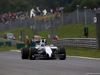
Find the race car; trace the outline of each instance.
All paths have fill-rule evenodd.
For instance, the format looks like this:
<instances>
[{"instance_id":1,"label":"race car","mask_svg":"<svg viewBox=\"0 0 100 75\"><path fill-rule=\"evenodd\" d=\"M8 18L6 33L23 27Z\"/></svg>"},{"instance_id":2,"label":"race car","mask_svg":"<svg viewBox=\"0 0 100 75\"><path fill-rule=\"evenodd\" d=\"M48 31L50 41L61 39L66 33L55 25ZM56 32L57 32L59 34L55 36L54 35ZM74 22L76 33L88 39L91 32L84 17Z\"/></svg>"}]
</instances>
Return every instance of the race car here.
<instances>
[{"instance_id":1,"label":"race car","mask_svg":"<svg viewBox=\"0 0 100 75\"><path fill-rule=\"evenodd\" d=\"M21 55L22 59L27 59L34 60L39 58L40 60L40 58L47 59L59 58L61 60L65 60L66 59L66 55L65 48L62 47L58 49L56 46L52 45L48 46L50 45L42 45L44 46L40 45L36 45L35 47L29 47L31 48L25 47L23 47L21 51Z\"/></svg>"}]
</instances>

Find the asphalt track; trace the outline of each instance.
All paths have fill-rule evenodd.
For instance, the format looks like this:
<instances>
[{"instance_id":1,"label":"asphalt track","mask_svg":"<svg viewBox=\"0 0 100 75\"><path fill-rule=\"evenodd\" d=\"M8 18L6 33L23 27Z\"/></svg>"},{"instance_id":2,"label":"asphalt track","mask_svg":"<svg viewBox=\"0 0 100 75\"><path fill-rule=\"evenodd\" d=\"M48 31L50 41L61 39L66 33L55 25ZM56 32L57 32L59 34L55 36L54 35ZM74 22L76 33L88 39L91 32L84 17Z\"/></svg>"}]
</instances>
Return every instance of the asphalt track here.
<instances>
[{"instance_id":1,"label":"asphalt track","mask_svg":"<svg viewBox=\"0 0 100 75\"><path fill-rule=\"evenodd\" d=\"M52 60L22 60L21 57L20 52L6 51L8 52L0 52L0 75L100 75L100 59L79 58L75 57L70 57L68 56L66 60L58 60L60 59Z\"/></svg>"}]
</instances>

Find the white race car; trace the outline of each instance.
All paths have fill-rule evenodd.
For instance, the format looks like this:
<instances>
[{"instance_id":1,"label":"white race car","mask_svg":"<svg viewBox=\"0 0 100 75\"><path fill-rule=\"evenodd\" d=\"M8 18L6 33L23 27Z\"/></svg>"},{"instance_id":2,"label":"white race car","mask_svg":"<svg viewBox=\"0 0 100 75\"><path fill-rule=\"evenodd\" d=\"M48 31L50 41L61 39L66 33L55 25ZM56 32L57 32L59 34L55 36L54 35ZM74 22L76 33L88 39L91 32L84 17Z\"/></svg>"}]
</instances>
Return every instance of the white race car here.
<instances>
[{"instance_id":1,"label":"white race car","mask_svg":"<svg viewBox=\"0 0 100 75\"><path fill-rule=\"evenodd\" d=\"M37 45L34 47L29 48L27 47L23 47L21 51L21 55L22 59L28 59L29 58L31 60L35 60L37 58L52 59L50 58L59 58L61 60L65 60L66 59L66 55L65 48L62 48L62 47L58 49L56 46L50 45L51 46L46 45L46 46Z\"/></svg>"}]
</instances>

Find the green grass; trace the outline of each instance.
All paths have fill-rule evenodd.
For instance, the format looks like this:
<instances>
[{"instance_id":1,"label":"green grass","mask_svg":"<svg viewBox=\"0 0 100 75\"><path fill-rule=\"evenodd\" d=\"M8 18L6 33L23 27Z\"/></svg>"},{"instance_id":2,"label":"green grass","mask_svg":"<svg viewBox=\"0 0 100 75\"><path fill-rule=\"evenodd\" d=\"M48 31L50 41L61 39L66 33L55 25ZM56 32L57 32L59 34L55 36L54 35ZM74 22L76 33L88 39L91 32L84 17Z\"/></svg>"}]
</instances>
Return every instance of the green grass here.
<instances>
[{"instance_id":1,"label":"green grass","mask_svg":"<svg viewBox=\"0 0 100 75\"><path fill-rule=\"evenodd\" d=\"M78 56L87 57L100 58L100 50L90 49L78 48L70 47L66 47L66 54L69 56Z\"/></svg>"},{"instance_id":2,"label":"green grass","mask_svg":"<svg viewBox=\"0 0 100 75\"><path fill-rule=\"evenodd\" d=\"M58 34L60 38L85 38L84 33L84 29L85 25L83 24L69 24L71 25L62 26L58 28ZM88 24L89 34L89 38L96 38L96 25L92 25Z\"/></svg>"},{"instance_id":3,"label":"green grass","mask_svg":"<svg viewBox=\"0 0 100 75\"><path fill-rule=\"evenodd\" d=\"M59 38L85 38L84 33L84 29L85 25L83 24L69 24L71 25L67 25L59 27L57 31L58 33ZM92 25L88 24L89 32L89 38L96 38L97 34L96 36L96 25ZM38 34L42 36L45 36L47 39L49 32L50 31L46 32L48 31L39 31L39 33ZM54 35L56 33L54 29Z\"/></svg>"},{"instance_id":4,"label":"green grass","mask_svg":"<svg viewBox=\"0 0 100 75\"><path fill-rule=\"evenodd\" d=\"M13 50L17 50L16 46L10 46L12 47L6 46L1 46L0 49L0 51L6 51Z\"/></svg>"}]
</instances>

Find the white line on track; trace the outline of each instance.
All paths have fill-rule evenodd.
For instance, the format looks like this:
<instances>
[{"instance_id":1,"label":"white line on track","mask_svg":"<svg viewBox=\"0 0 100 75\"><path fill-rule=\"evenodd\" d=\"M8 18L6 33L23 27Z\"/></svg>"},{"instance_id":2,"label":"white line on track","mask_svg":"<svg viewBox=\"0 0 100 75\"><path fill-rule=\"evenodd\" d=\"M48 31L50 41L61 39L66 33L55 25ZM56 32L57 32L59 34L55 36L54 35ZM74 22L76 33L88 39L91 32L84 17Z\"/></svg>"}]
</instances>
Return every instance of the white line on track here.
<instances>
[{"instance_id":1,"label":"white line on track","mask_svg":"<svg viewBox=\"0 0 100 75\"><path fill-rule=\"evenodd\" d=\"M87 57L75 56L65 56L68 57L78 58L85 59L89 59L96 60L100 60L100 58L95 58Z\"/></svg>"},{"instance_id":2,"label":"white line on track","mask_svg":"<svg viewBox=\"0 0 100 75\"><path fill-rule=\"evenodd\" d=\"M22 52L19 50L11 50L9 51L18 52Z\"/></svg>"}]
</instances>

